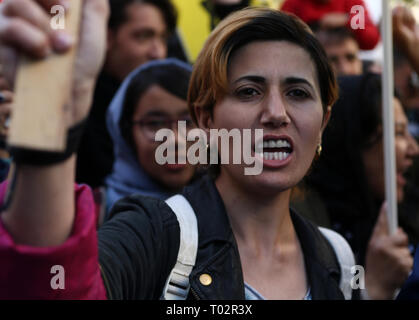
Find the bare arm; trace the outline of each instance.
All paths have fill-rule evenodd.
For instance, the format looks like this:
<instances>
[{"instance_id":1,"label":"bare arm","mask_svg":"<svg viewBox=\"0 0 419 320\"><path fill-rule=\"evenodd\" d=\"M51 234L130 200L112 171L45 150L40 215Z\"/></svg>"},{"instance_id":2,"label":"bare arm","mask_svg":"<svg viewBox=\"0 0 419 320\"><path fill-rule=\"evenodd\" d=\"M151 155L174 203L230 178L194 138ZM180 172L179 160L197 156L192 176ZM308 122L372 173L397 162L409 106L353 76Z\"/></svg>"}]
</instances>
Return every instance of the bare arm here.
<instances>
[{"instance_id":1,"label":"bare arm","mask_svg":"<svg viewBox=\"0 0 419 320\"><path fill-rule=\"evenodd\" d=\"M70 235L74 218L74 182L72 178L74 171L74 156L72 159L62 164L41 168L25 166L19 167L17 177L16 185L11 206L3 215L3 223L17 243L35 246L54 246L62 244Z\"/></svg>"},{"instance_id":2,"label":"bare arm","mask_svg":"<svg viewBox=\"0 0 419 320\"><path fill-rule=\"evenodd\" d=\"M12 202L8 210L2 214L3 223L17 243L38 246L54 246L63 243L71 233L75 214L74 184L75 166L75 155L66 161L52 166L43 167L19 166L15 190L13 194ZM14 0L5 3L0 14L0 41L3 48L10 49L16 49L28 55L39 58L45 58L48 51L65 52L72 46L71 41L65 41L59 31L53 31L49 24L51 17L48 13L52 5L64 3L60 0ZM66 105L66 117L68 128L86 117L90 108L93 88L95 80L103 60L105 47L107 14L108 15L107 0L86 0L84 4L80 39L73 81L73 93L70 100ZM9 54L3 65L12 65L16 58L16 54ZM8 79L12 84L14 79ZM13 75L13 71L7 74Z\"/></svg>"}]
</instances>

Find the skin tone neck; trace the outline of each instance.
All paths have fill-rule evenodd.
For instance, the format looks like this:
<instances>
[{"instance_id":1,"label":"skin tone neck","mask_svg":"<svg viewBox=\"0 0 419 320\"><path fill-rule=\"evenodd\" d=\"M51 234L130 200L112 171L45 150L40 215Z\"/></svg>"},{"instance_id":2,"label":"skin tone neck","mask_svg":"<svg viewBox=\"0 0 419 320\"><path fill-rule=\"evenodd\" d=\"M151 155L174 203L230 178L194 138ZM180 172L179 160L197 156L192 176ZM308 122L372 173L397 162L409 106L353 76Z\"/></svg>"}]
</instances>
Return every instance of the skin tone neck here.
<instances>
[{"instance_id":1,"label":"skin tone neck","mask_svg":"<svg viewBox=\"0 0 419 320\"><path fill-rule=\"evenodd\" d=\"M236 241L239 251L242 266L244 281L255 289L266 299L291 300L300 300L304 298L308 289L303 252L292 222L289 210L290 189L261 201L260 196L255 196L239 186L221 168L221 173L215 183L224 203Z\"/></svg>"},{"instance_id":2,"label":"skin tone neck","mask_svg":"<svg viewBox=\"0 0 419 320\"><path fill-rule=\"evenodd\" d=\"M251 194L236 184L228 177L228 173L222 171L216 182L216 186L220 193L227 210L234 234L237 241L255 250L255 255L261 258L264 256L274 254L278 252L279 246L289 244L295 241L295 233L290 216L289 209L290 190L279 193L274 197L270 197L264 201L257 195Z\"/></svg>"}]
</instances>

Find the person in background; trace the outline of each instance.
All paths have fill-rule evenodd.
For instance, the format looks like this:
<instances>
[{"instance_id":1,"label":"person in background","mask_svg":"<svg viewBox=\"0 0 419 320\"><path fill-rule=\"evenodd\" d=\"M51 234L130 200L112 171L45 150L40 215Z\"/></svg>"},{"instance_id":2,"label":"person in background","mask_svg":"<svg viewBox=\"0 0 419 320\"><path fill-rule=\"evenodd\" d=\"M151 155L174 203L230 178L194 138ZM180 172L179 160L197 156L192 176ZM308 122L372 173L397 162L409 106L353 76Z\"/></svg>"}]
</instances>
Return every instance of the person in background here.
<instances>
[{"instance_id":1,"label":"person in background","mask_svg":"<svg viewBox=\"0 0 419 320\"><path fill-rule=\"evenodd\" d=\"M325 50L329 60L338 76L347 75L361 75L363 72L363 64L359 56L359 45L355 38L354 34L345 27L339 27L341 28L329 29L322 29L315 32L318 39L322 44Z\"/></svg>"},{"instance_id":2,"label":"person in background","mask_svg":"<svg viewBox=\"0 0 419 320\"><path fill-rule=\"evenodd\" d=\"M416 246L419 242L419 189L407 181L404 175L419 154L419 147L408 131L407 120L399 100L394 98L395 126L395 143L397 178L397 201L411 206L399 206L399 223L405 232L400 229L395 235L389 235L386 226L385 216L379 219L380 208L383 215L382 207L385 196L381 93L381 76L376 74L366 74L361 76L344 77L340 79L340 97L334 108L330 122L324 133L322 141L324 149L321 156L314 164L311 172L306 179L309 195L305 204L310 210L302 210L299 204L294 204L304 212L312 213L311 218L317 223L328 221L326 225L344 236L350 244L355 254L358 264L365 266L367 283L371 274L377 274L385 290L376 290L376 285L370 285L368 292L371 297L392 298L396 289L400 288L410 272L411 260L408 245ZM314 211L311 198L319 197L323 205L320 210ZM320 212L327 217L319 217ZM376 284L377 278L371 282Z\"/></svg>"},{"instance_id":3,"label":"person in background","mask_svg":"<svg viewBox=\"0 0 419 320\"><path fill-rule=\"evenodd\" d=\"M86 183L94 189L103 186L105 177L111 172L113 165L113 150L112 141L106 127L106 111L115 93L126 76L137 67L149 61L166 58L168 51L167 43L169 36L175 32L177 16L175 9L169 0L109 0L111 13L108 24L107 46L105 63L97 81L91 110L86 128L79 147L77 163L76 181L80 183Z\"/></svg>"},{"instance_id":4,"label":"person in background","mask_svg":"<svg viewBox=\"0 0 419 320\"><path fill-rule=\"evenodd\" d=\"M178 137L178 121L185 121L187 130L194 127L188 109L186 100L190 76L192 70L190 66L175 59L167 59L147 63L131 73L118 91L108 110L108 128L114 145L115 159L113 171L106 179L106 202L108 211L118 199L135 193L150 196L164 200L181 190L193 177L196 167L188 163L184 165L176 164L159 165L154 158L156 150L160 143L155 141L156 132L162 129L170 129L175 130L176 136L173 142L177 151L178 144L186 144L186 137Z\"/></svg>"},{"instance_id":5,"label":"person in background","mask_svg":"<svg viewBox=\"0 0 419 320\"><path fill-rule=\"evenodd\" d=\"M308 24L314 29L332 29L341 27L345 27L353 33L359 45L360 49L365 50L373 50L378 43L380 38L379 30L376 25L372 22L367 9L363 0L285 0L280 9L287 12L295 14ZM352 29L351 24L352 19L359 11L350 12L356 6L362 6L364 9L364 16L365 28ZM356 16L354 22L359 22Z\"/></svg>"},{"instance_id":6,"label":"person in background","mask_svg":"<svg viewBox=\"0 0 419 320\"><path fill-rule=\"evenodd\" d=\"M416 49L419 47L419 28L413 15L411 10L405 7L399 6L393 10L393 36L395 43L402 51L408 59L416 73L419 73L419 50Z\"/></svg>"},{"instance_id":7,"label":"person in background","mask_svg":"<svg viewBox=\"0 0 419 320\"><path fill-rule=\"evenodd\" d=\"M409 62L414 71L419 75L419 28L411 11L404 7L396 7L393 11L393 35L395 41ZM414 266L412 274L411 274L401 290L397 298L401 300L419 300L419 251L416 247L416 252L414 258ZM414 181L419 181L417 174Z\"/></svg>"},{"instance_id":8,"label":"person in background","mask_svg":"<svg viewBox=\"0 0 419 320\"><path fill-rule=\"evenodd\" d=\"M417 53L419 46L419 27L411 11L404 7L398 6L393 11L393 36L395 44L394 53L394 84L399 94L405 108L405 111L409 121L409 130L415 139L419 142L419 68L418 63L419 57ZM410 178L419 186L419 159L416 160L409 173Z\"/></svg>"}]
</instances>

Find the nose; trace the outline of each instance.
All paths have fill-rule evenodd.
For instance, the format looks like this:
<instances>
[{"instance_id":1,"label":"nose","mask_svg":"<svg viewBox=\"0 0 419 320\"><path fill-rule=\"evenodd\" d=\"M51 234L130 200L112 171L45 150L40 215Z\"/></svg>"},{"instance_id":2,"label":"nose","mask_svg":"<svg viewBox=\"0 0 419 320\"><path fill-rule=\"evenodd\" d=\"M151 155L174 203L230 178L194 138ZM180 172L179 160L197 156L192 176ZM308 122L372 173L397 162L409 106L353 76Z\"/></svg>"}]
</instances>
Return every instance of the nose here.
<instances>
[{"instance_id":1,"label":"nose","mask_svg":"<svg viewBox=\"0 0 419 320\"><path fill-rule=\"evenodd\" d=\"M338 64L338 74L341 75L349 75L353 74L352 65L350 62L344 59L340 59L339 63Z\"/></svg>"},{"instance_id":2,"label":"nose","mask_svg":"<svg viewBox=\"0 0 419 320\"><path fill-rule=\"evenodd\" d=\"M417 142L412 136L409 132L408 137L408 156L410 156L412 158L417 157L419 154L419 146Z\"/></svg>"},{"instance_id":3,"label":"nose","mask_svg":"<svg viewBox=\"0 0 419 320\"><path fill-rule=\"evenodd\" d=\"M281 96L279 90L270 90L263 104L263 113L261 118L261 122L264 126L268 127L277 128L282 126L286 126L290 124L291 120L288 114L287 109L286 103Z\"/></svg>"},{"instance_id":4,"label":"nose","mask_svg":"<svg viewBox=\"0 0 419 320\"><path fill-rule=\"evenodd\" d=\"M156 37L152 39L148 52L148 55L150 60L162 59L166 58L167 52L167 43L161 39L157 37Z\"/></svg>"}]
</instances>

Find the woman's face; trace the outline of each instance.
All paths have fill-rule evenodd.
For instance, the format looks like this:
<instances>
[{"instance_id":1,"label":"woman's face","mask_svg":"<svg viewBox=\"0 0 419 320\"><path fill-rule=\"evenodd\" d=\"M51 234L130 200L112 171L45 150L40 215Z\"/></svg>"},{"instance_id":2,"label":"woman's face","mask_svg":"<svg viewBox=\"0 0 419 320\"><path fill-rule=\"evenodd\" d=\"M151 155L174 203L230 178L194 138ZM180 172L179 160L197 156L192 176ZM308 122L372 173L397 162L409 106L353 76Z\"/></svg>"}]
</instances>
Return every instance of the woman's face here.
<instances>
[{"instance_id":1,"label":"woman's face","mask_svg":"<svg viewBox=\"0 0 419 320\"><path fill-rule=\"evenodd\" d=\"M228 70L228 93L214 106L213 117L207 116L201 124L205 127L231 130L235 128L242 129L263 129L263 154L256 154L256 161L263 161L263 170L261 174L253 176L244 175L245 164L237 165L230 164L221 166L221 174L237 185L244 188L248 191L272 195L295 186L304 176L308 170L314 157L316 149L321 140L321 134L324 127L323 114L319 85L314 64L306 51L300 47L287 41L255 41L238 50L231 58ZM252 137L252 148L254 157L255 143ZM233 148L230 147L230 156Z\"/></svg>"},{"instance_id":2,"label":"woman's face","mask_svg":"<svg viewBox=\"0 0 419 320\"><path fill-rule=\"evenodd\" d=\"M141 121L141 124L133 124L132 131L133 138L136 148L137 159L145 172L166 188L172 190L179 190L190 181L195 171L195 167L189 164L182 165L178 164L170 165L171 164L159 165L155 159L155 152L157 148L162 142L154 142L155 132L160 129L164 128L173 129L176 139L172 142L176 144L176 150L179 143L184 144L186 140L182 137L178 139L177 124L177 120L186 120L189 124L191 122L187 106L187 102L170 93L157 85L153 85L142 96L139 101L133 115L133 122ZM167 124L171 121L172 128Z\"/></svg>"},{"instance_id":3,"label":"woman's face","mask_svg":"<svg viewBox=\"0 0 419 320\"><path fill-rule=\"evenodd\" d=\"M395 97L394 102L395 139L396 168L397 196L398 203L402 201L404 197L404 188L406 181L404 174L413 163L413 158L419 154L419 147L414 139L410 134L408 130L408 122L400 102ZM385 199L385 181L384 168L383 145L383 139L379 139L378 141L363 153L363 158L367 179L370 187L376 198L380 200Z\"/></svg>"}]
</instances>

